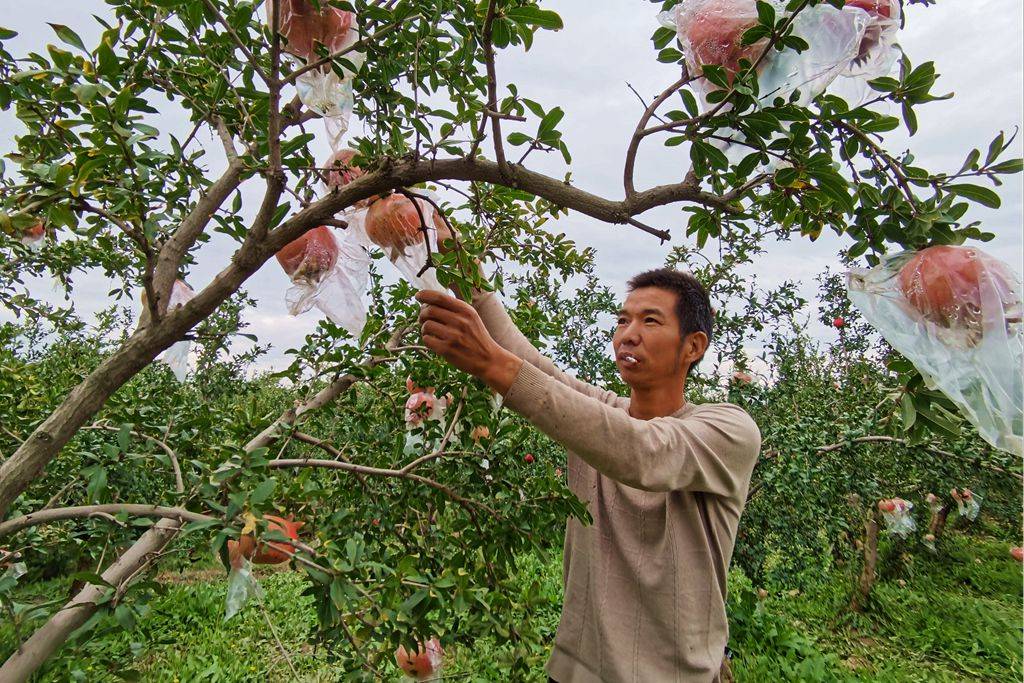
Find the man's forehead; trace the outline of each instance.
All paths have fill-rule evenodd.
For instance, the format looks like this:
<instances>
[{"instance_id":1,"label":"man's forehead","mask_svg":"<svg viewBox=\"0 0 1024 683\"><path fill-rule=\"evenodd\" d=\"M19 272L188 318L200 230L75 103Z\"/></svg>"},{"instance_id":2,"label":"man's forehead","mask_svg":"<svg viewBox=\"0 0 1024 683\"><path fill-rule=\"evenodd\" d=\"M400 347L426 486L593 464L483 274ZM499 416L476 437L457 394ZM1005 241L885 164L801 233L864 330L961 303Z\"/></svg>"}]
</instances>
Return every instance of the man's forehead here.
<instances>
[{"instance_id":1,"label":"man's forehead","mask_svg":"<svg viewBox=\"0 0 1024 683\"><path fill-rule=\"evenodd\" d=\"M668 315L674 308L676 295L672 292L658 288L648 287L637 289L630 293L620 307L620 312L635 313L658 312Z\"/></svg>"}]
</instances>

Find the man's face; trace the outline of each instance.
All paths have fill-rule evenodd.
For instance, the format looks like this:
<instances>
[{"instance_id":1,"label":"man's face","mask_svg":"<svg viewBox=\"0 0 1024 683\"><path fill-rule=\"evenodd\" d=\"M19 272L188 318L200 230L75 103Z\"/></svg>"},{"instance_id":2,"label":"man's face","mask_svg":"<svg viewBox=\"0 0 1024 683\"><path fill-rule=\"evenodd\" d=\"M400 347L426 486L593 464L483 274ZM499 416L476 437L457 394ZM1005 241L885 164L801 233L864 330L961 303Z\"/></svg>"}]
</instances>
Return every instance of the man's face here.
<instances>
[{"instance_id":1,"label":"man's face","mask_svg":"<svg viewBox=\"0 0 1024 683\"><path fill-rule=\"evenodd\" d=\"M655 385L684 376L691 363L703 354L702 339L707 339L703 333L693 333L684 341L681 337L679 320L675 312L676 294L671 291L655 287L644 287L635 290L629 294L619 313L613 340L616 362L623 380L632 387Z\"/></svg>"}]
</instances>

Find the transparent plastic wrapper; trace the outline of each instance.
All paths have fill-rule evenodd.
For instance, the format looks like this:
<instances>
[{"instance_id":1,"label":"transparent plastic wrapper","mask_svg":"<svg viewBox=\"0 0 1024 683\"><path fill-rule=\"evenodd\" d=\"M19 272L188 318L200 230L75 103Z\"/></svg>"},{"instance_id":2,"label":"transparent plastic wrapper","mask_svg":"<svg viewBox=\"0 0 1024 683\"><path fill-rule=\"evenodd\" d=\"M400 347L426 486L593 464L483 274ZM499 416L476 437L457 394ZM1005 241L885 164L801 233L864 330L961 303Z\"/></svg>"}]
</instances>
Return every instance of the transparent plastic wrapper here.
<instances>
[{"instance_id":1,"label":"transparent plastic wrapper","mask_svg":"<svg viewBox=\"0 0 1024 683\"><path fill-rule=\"evenodd\" d=\"M309 0L281 0L280 32L285 37L284 50L301 60L294 68L317 62L322 58L317 50L325 50L329 55L340 52L357 43L359 36L355 14L321 2L319 12ZM353 105L352 79L365 60L365 56L361 51L344 54L344 59L352 65L343 65L341 75L335 72L331 64L324 64L299 76L296 80L296 87L302 103L323 117L330 144L335 149L339 148L347 131ZM270 12L267 20L273 27L274 17Z\"/></svg>"},{"instance_id":2,"label":"transparent plastic wrapper","mask_svg":"<svg viewBox=\"0 0 1024 683\"><path fill-rule=\"evenodd\" d=\"M189 372L193 369L189 357L192 342L188 340L181 340L170 347L157 359L167 365L179 382L184 382ZM195 292L181 279L175 281L171 291L167 310L169 312L185 304L195 296ZM143 302L145 307L145 297L143 293Z\"/></svg>"},{"instance_id":3,"label":"transparent plastic wrapper","mask_svg":"<svg viewBox=\"0 0 1024 683\"><path fill-rule=\"evenodd\" d=\"M852 270L846 275L849 298L873 327L920 371L929 389L942 391L993 447L1024 456L1024 390L1021 373L1024 366L1024 330L1022 326L1021 279L1009 266L973 247L935 246L916 252L903 252L883 257L878 267Z\"/></svg>"},{"instance_id":4,"label":"transparent plastic wrapper","mask_svg":"<svg viewBox=\"0 0 1024 683\"><path fill-rule=\"evenodd\" d=\"M767 107L778 97L787 100L799 89L798 105L805 106L826 89L856 58L869 20L866 12L849 8L837 9L825 3L802 10L794 21L794 34L806 40L810 47L799 53L793 50L778 51L773 48L758 62L769 41L766 37L750 45L742 45L743 33L758 24L756 0L689 0L658 16L662 24L677 31L690 74L701 75L705 65L717 65L725 68L729 83L741 68L741 59L757 64L759 102ZM714 133L723 139L710 139L734 164L755 150L743 143L746 139L740 131L720 130ZM708 94L719 88L702 77L692 83L706 111L716 106L707 100ZM771 2L779 18L785 14L784 2Z\"/></svg>"},{"instance_id":5,"label":"transparent plastic wrapper","mask_svg":"<svg viewBox=\"0 0 1024 683\"><path fill-rule=\"evenodd\" d=\"M424 237L429 241L429 253L437 253L439 240L450 239L451 235L444 220L429 202L421 198L411 199L401 194L395 193L372 203L367 211L364 224L365 232L370 242L383 249L392 263L414 287L446 293L445 288L439 283L433 268L419 274L428 259L428 247Z\"/></svg>"},{"instance_id":6,"label":"transparent plastic wrapper","mask_svg":"<svg viewBox=\"0 0 1024 683\"><path fill-rule=\"evenodd\" d=\"M280 250L277 255L278 261L294 285L286 292L286 305L291 315L298 315L316 307L355 337L360 335L365 324L366 314L361 295L366 282L359 277L362 270L368 270L369 257L365 250L347 239L338 239L328 226L320 226L309 231Z\"/></svg>"},{"instance_id":7,"label":"transparent plastic wrapper","mask_svg":"<svg viewBox=\"0 0 1024 683\"><path fill-rule=\"evenodd\" d=\"M901 498L881 499L878 504L878 508L886 525L886 531L890 534L904 539L917 529L911 513L914 504Z\"/></svg>"},{"instance_id":8,"label":"transparent plastic wrapper","mask_svg":"<svg viewBox=\"0 0 1024 683\"><path fill-rule=\"evenodd\" d=\"M444 417L449 401L448 396L440 397L435 396L435 387L419 387L409 377L406 384L409 395L404 407L404 416L406 427L405 453L408 455L418 451L427 443L424 434L428 421L435 421L440 422L442 431L446 428Z\"/></svg>"},{"instance_id":9,"label":"transparent plastic wrapper","mask_svg":"<svg viewBox=\"0 0 1024 683\"><path fill-rule=\"evenodd\" d=\"M443 666L444 651L438 639L434 637L425 643L417 643L417 650L412 653L408 652L403 644L395 650L395 661L399 668L410 678L420 681L440 680Z\"/></svg>"},{"instance_id":10,"label":"transparent plastic wrapper","mask_svg":"<svg viewBox=\"0 0 1024 683\"><path fill-rule=\"evenodd\" d=\"M982 497L966 488L958 492L955 488L951 490L951 494L958 506L958 512L960 516L964 517L970 521L975 521L980 511Z\"/></svg>"},{"instance_id":11,"label":"transparent plastic wrapper","mask_svg":"<svg viewBox=\"0 0 1024 683\"><path fill-rule=\"evenodd\" d=\"M225 604L225 621L229 620L243 609L250 599L254 597L261 600L263 593L252 572L252 563L244 558L237 567L233 567L229 573Z\"/></svg>"},{"instance_id":12,"label":"transparent plastic wrapper","mask_svg":"<svg viewBox=\"0 0 1024 683\"><path fill-rule=\"evenodd\" d=\"M24 230L19 240L23 245L34 251L39 251L42 247L45 240L45 223L41 220L32 226Z\"/></svg>"}]
</instances>

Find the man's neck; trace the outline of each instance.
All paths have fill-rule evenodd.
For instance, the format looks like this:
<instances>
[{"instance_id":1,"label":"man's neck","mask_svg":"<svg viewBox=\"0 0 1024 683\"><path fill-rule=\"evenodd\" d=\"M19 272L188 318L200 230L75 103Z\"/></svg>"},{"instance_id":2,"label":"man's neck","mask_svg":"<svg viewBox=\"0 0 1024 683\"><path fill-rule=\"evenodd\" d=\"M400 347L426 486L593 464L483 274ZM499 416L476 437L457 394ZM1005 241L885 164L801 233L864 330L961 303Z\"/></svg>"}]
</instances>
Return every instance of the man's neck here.
<instances>
[{"instance_id":1,"label":"man's neck","mask_svg":"<svg viewBox=\"0 0 1024 683\"><path fill-rule=\"evenodd\" d=\"M629 414L636 419L647 420L657 417L669 416L680 410L686 404L685 395L685 382L682 387L676 386L665 386L653 388L631 388Z\"/></svg>"}]
</instances>

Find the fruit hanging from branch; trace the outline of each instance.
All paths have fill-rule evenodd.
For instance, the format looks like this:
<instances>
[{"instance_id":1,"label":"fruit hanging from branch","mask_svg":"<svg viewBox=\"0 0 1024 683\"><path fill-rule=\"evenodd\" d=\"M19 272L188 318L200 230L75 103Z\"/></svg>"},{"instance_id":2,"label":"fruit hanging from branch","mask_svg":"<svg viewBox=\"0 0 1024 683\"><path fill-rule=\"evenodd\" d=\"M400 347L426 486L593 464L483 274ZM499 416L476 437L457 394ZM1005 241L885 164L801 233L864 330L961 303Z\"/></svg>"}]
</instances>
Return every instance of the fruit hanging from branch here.
<instances>
[{"instance_id":1,"label":"fruit hanging from branch","mask_svg":"<svg viewBox=\"0 0 1024 683\"><path fill-rule=\"evenodd\" d=\"M278 262L293 281L317 282L336 265L338 257L338 247L330 228L326 226L319 226L308 231L281 249L276 255Z\"/></svg>"},{"instance_id":2,"label":"fruit hanging from branch","mask_svg":"<svg viewBox=\"0 0 1024 683\"><path fill-rule=\"evenodd\" d=\"M403 672L409 677L419 681L431 680L437 678L442 667L444 652L438 639L434 636L426 644L418 643L416 651L412 653L408 652L404 645L400 645L394 653L396 663Z\"/></svg>"},{"instance_id":3,"label":"fruit hanging from branch","mask_svg":"<svg viewBox=\"0 0 1024 683\"><path fill-rule=\"evenodd\" d=\"M231 565L235 568L241 567L243 558L249 560L255 564L279 564L289 560L296 551L296 547L292 544L280 541L257 541L252 534L244 534L237 540L228 540L228 552ZM279 531L289 539L298 541L298 531L305 523L273 515L264 515L264 519L268 521L267 531Z\"/></svg>"}]
</instances>

